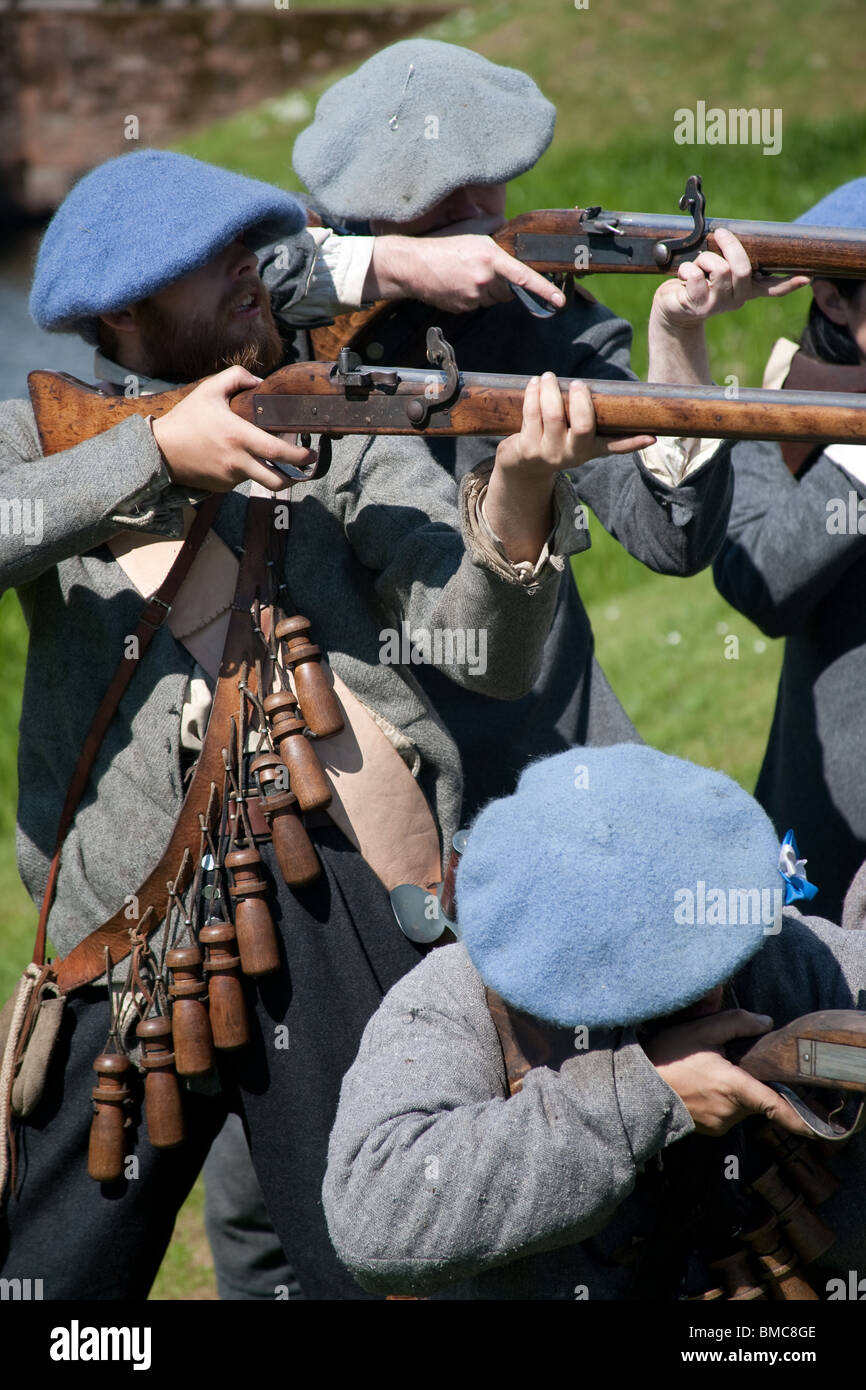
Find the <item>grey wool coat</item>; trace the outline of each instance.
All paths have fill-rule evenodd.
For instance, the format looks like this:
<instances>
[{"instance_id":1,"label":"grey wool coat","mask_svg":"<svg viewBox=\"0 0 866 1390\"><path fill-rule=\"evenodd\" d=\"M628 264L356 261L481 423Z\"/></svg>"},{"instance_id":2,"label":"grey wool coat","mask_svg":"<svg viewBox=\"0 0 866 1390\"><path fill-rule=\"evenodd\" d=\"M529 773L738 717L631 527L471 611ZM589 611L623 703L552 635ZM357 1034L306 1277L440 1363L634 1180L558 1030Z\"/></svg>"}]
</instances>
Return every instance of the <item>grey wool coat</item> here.
<instances>
[{"instance_id":1,"label":"grey wool coat","mask_svg":"<svg viewBox=\"0 0 866 1390\"><path fill-rule=\"evenodd\" d=\"M689 1244L675 1235L689 1181L720 1183L734 1134L716 1140L697 1135L686 1107L653 1067L632 1030L590 1030L589 1047L567 1058L559 1070L537 1066L526 1075L521 1092L509 1097L498 1034L487 1009L483 984L461 943L435 950L390 990L365 1030L356 1061L344 1078L322 1194L331 1237L342 1260L366 1290L441 1299L656 1300L677 1297ZM807 1011L856 1007L858 990L866 984L866 935L786 909L782 927L734 979L740 1006L772 1015L777 1028ZM806 1275L821 1294L828 1279L866 1268L866 1135L860 1134L830 1164L841 1184L838 1193L820 1208L820 1217L836 1234L836 1243Z\"/></svg>"},{"instance_id":2,"label":"grey wool coat","mask_svg":"<svg viewBox=\"0 0 866 1390\"><path fill-rule=\"evenodd\" d=\"M639 736L595 658L592 626L579 593L580 573L594 561L589 552L576 563L576 584L563 584L539 674L529 694L506 707L480 693L457 690L434 669L421 669L420 680L460 748L464 769L464 822L489 799L510 794L528 761L576 745L639 741ZM724 537L731 492L730 449L726 443L700 468L676 488L658 480L635 453L592 460L571 473L578 497L589 506L605 529L632 555L658 573L688 577L709 565ZM636 379L630 367L631 327L579 287L565 309L549 319L533 318L516 299L461 316L439 316L461 370L531 375L554 369L559 375L598 379ZM495 441L467 438L431 440L431 452L444 471L458 480L493 448ZM396 305L376 332L383 351L377 362L403 363L406 325L419 310L418 304Z\"/></svg>"},{"instance_id":3,"label":"grey wool coat","mask_svg":"<svg viewBox=\"0 0 866 1390\"><path fill-rule=\"evenodd\" d=\"M445 675L506 701L526 693L537 673L567 555L585 542L573 523L574 502L567 478L559 480L554 552L530 587L518 583L516 570L481 548L453 481L432 465L423 441L348 438L336 444L330 472L295 492L284 577L295 608L311 620L313 633L341 678L393 731L429 799L446 846L459 823L462 785L458 750L414 679L414 667L381 664L380 632L408 620L413 628L487 629L487 670L464 664L442 645ZM40 499L45 522L40 545L8 529L0 538L0 589L16 586L31 634L20 726L17 843L19 872L34 901L41 901L63 801L86 732L144 604L104 543L123 528L180 535L180 502L145 419L135 416L64 453L42 458L30 403L15 400L0 407L0 497ZM121 906L155 866L169 839L182 799L180 727L194 660L165 627L151 642L113 720L65 846L48 932L61 956ZM226 495L215 530L238 553L246 506L243 488Z\"/></svg>"},{"instance_id":4,"label":"grey wool coat","mask_svg":"<svg viewBox=\"0 0 866 1390\"><path fill-rule=\"evenodd\" d=\"M866 853L866 700L866 521L856 510L866 492L823 453L798 479L790 475L776 443L738 443L732 452L735 482L728 534L714 565L715 582L722 596L771 638L785 637L784 657L771 733L755 792L781 835L793 828L811 880L820 888L814 905L829 919L838 919L845 894Z\"/></svg>"}]
</instances>

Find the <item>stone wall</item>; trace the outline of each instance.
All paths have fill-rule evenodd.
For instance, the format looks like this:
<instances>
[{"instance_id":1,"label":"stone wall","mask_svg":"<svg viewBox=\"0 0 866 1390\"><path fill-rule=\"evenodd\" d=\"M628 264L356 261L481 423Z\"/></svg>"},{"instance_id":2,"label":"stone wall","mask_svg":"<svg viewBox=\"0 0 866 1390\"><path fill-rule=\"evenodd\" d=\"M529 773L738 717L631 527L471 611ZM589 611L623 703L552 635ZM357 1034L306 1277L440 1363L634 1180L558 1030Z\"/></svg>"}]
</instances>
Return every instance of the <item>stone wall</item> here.
<instances>
[{"instance_id":1,"label":"stone wall","mask_svg":"<svg viewBox=\"0 0 866 1390\"><path fill-rule=\"evenodd\" d=\"M295 88L333 66L359 61L450 11L447 6L339 10L295 11L289 8L161 8L48 8L0 12L0 215L40 216L56 206L78 176L104 159L136 148L125 135L126 117L138 117L142 145L163 146L218 119Z\"/></svg>"}]
</instances>

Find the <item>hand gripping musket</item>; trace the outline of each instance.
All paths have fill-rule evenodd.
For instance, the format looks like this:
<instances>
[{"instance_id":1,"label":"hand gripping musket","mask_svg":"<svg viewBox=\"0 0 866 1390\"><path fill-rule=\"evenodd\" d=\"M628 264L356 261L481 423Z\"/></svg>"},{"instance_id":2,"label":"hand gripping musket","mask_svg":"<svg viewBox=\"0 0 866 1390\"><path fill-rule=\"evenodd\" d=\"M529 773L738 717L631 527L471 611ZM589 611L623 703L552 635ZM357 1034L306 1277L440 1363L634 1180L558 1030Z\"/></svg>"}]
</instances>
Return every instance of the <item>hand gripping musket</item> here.
<instances>
[{"instance_id":1,"label":"hand gripping musket","mask_svg":"<svg viewBox=\"0 0 866 1390\"><path fill-rule=\"evenodd\" d=\"M856 1010L831 1010L806 1015L758 1039L738 1059L738 1065L779 1092L819 1138L839 1143L866 1126L866 1046L866 1013ZM815 1114L792 1087L835 1091L861 1097L854 1123L847 1130L832 1119L825 1120Z\"/></svg>"},{"instance_id":2,"label":"hand gripping musket","mask_svg":"<svg viewBox=\"0 0 866 1390\"><path fill-rule=\"evenodd\" d=\"M502 437L520 431L524 396L529 377L515 375L459 372L452 347L435 326L427 332L428 369L364 367L357 355L344 348L335 363L303 362L277 370L257 386L231 397L232 411L273 434L483 436ZM600 435L655 434L680 437L825 442L856 442L866 439L866 396L814 392L739 389L734 396L727 388L587 380ZM27 378L45 455L67 449L112 427L132 414L161 416L194 390L194 385L139 398L105 396L64 374L39 371ZM292 478L312 477L312 471L288 469ZM559 385L567 404L570 381L560 377Z\"/></svg>"},{"instance_id":3,"label":"hand gripping musket","mask_svg":"<svg viewBox=\"0 0 866 1390\"><path fill-rule=\"evenodd\" d=\"M836 278L866 278L866 230L775 222L705 217L706 202L700 176L689 176L679 205L685 215L662 215L604 210L600 206L537 210L524 213L506 223L492 238L502 249L539 272L559 278L597 274L674 274L682 263L695 260L703 251L718 251L715 231L723 227L739 237L756 274L797 273ZM317 358L333 357L344 346L360 348L390 314L401 312L393 301L381 300L368 307L338 317L331 326L313 329L311 335ZM535 317L549 317L557 311L513 283L511 289Z\"/></svg>"},{"instance_id":4,"label":"hand gripping musket","mask_svg":"<svg viewBox=\"0 0 866 1390\"><path fill-rule=\"evenodd\" d=\"M866 278L866 233L855 229L780 222L705 217L706 202L700 176L689 176L679 206L686 216L672 216L604 210L600 207L540 210L523 214L507 223L494 237L500 246L518 259L543 272L576 274L617 273L642 274L670 274L705 251L719 251L714 232L723 227L739 238L755 272Z\"/></svg>"},{"instance_id":5,"label":"hand gripping musket","mask_svg":"<svg viewBox=\"0 0 866 1390\"><path fill-rule=\"evenodd\" d=\"M695 1260L689 1267L686 1297L694 1301L771 1299L815 1301L819 1297L802 1270L831 1250L836 1235L812 1209L830 1197L839 1184L822 1162L821 1147L772 1125L765 1125L757 1135L748 1125L739 1125L747 1170L741 1177L739 1198L732 1195L724 1211L727 1183L716 1183L717 1202L710 1214L709 1227L682 1225L681 1233ZM863 1127L866 1086L866 1014L850 1009L806 1015L750 1044L738 1064L779 1091L807 1123L816 1138L841 1142ZM517 1095L534 1066L557 1068L575 1052L572 1030L554 1027L513 1009L489 987L486 1001L499 1037L509 1095ZM859 1094L861 1101L855 1122L847 1130L830 1117L823 1119L790 1087L794 1085ZM701 1140L706 1180L730 1157L733 1131L723 1141ZM675 1166L672 1196L683 1200L683 1183L678 1181ZM676 1156L690 1169L691 1156L666 1154L666 1168ZM630 1263L634 1255L624 1251L622 1263Z\"/></svg>"}]
</instances>

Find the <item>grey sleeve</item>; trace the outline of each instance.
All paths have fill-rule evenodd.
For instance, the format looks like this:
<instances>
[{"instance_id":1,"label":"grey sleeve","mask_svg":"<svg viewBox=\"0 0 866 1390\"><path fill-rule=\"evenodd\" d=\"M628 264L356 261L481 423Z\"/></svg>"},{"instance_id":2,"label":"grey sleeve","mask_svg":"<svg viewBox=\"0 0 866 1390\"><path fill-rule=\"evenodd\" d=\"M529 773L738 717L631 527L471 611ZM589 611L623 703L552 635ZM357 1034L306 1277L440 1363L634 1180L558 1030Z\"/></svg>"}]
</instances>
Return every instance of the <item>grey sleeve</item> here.
<instances>
[{"instance_id":1,"label":"grey sleeve","mask_svg":"<svg viewBox=\"0 0 866 1390\"><path fill-rule=\"evenodd\" d=\"M571 361L564 367L558 364L553 368L562 374L590 379L623 380L638 380L631 367L630 358L633 334L631 325L601 304L579 286L575 286L576 306L580 311L579 328L570 345Z\"/></svg>"},{"instance_id":2,"label":"grey sleeve","mask_svg":"<svg viewBox=\"0 0 866 1390\"><path fill-rule=\"evenodd\" d=\"M306 295L316 257L317 250L315 242L308 232L304 229L281 238L277 236L271 243L257 250L259 274L269 293L273 313L288 326L292 327L290 309Z\"/></svg>"},{"instance_id":3,"label":"grey sleeve","mask_svg":"<svg viewBox=\"0 0 866 1390\"><path fill-rule=\"evenodd\" d=\"M0 591L32 580L67 557L86 553L123 529L155 531L167 536L182 535L181 493L173 485L146 419L135 415L88 441L46 458L42 456L32 410L28 402L12 401L0 406L0 504L4 510L0 530Z\"/></svg>"},{"instance_id":4,"label":"grey sleeve","mask_svg":"<svg viewBox=\"0 0 866 1390\"><path fill-rule=\"evenodd\" d=\"M714 565L714 581L724 598L771 637L785 636L797 630L815 606L831 591L848 567L866 554L866 535L833 525L831 513L834 502L846 504L850 492L858 500L864 491L823 453L799 480L788 471L777 443L750 442L737 444L733 450L734 490L728 534Z\"/></svg>"},{"instance_id":5,"label":"grey sleeve","mask_svg":"<svg viewBox=\"0 0 866 1390\"><path fill-rule=\"evenodd\" d=\"M866 931L844 929L822 918L802 914L789 907L783 913L781 932L769 936L764 946L738 975L734 983L741 1006L771 1015L777 1028L803 1014L830 1009L851 1009L857 1007L858 992L866 987Z\"/></svg>"},{"instance_id":6,"label":"grey sleeve","mask_svg":"<svg viewBox=\"0 0 866 1390\"><path fill-rule=\"evenodd\" d=\"M460 685L502 699L518 698L530 689L540 669L546 635L552 620L567 554L585 547L586 537L561 505L557 535L559 551L543 565L534 584L519 583L516 571L501 562L497 567L479 544L461 506L475 475L464 478L458 500L454 482L436 466L422 441L381 438L364 443L358 461L334 486L347 537L361 562L374 573L377 594L397 629L405 619L413 630L472 634L487 647L484 663L462 660L457 643L451 653L444 645L437 667ZM558 487L569 488L565 478Z\"/></svg>"},{"instance_id":7,"label":"grey sleeve","mask_svg":"<svg viewBox=\"0 0 866 1390\"><path fill-rule=\"evenodd\" d=\"M627 552L658 573L682 576L693 575L708 566L724 541L732 495L731 446L726 442L678 487L666 485L651 474L636 453L591 460L571 473L579 497L590 507L606 530L621 543Z\"/></svg>"},{"instance_id":8,"label":"grey sleeve","mask_svg":"<svg viewBox=\"0 0 866 1390\"><path fill-rule=\"evenodd\" d=\"M600 1229L633 1188L637 1166L694 1127L686 1111L628 1032L619 1047L579 1053L557 1072L538 1067L526 1077L521 1093L508 1099L498 1037L485 1005L483 985L459 945L438 949L390 991L365 1031L357 1059L344 1080L322 1193L334 1248L367 1290L421 1294L535 1253L579 1242Z\"/></svg>"}]
</instances>

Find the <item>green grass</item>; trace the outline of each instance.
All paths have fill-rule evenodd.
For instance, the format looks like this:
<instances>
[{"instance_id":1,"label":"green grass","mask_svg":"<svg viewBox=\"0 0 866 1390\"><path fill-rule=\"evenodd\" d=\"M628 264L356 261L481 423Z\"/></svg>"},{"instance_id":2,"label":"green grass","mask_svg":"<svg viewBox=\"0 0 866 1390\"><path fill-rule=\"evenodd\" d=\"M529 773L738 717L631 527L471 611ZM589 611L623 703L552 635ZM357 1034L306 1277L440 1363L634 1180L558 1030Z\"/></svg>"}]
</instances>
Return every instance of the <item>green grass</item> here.
<instances>
[{"instance_id":1,"label":"green grass","mask_svg":"<svg viewBox=\"0 0 866 1390\"><path fill-rule=\"evenodd\" d=\"M861 0L727 0L724 5L701 9L690 0L591 0L584 11L562 0L496 0L462 8L425 32L530 72L559 110L553 147L509 192L510 215L536 207L597 203L619 210L674 211L688 173L702 174L710 215L789 219L837 184L865 172L866 92ZM596 634L598 655L614 688L645 739L670 752L723 768L751 790L766 743L781 655L780 643L768 643L716 595L709 573L684 581L651 575L593 523L593 547L574 564ZM12 844L16 733L26 637L18 603L8 594L0 600L0 646L3 680L0 696L0 893L4 907L0 980L6 992L29 955L35 912L17 881ZM289 161L294 138L310 121L317 96L335 79L333 74L196 133L177 148L290 188L297 187ZM745 385L758 384L770 345L782 333L796 337L806 312L806 294L781 301L754 303L709 325L716 379L734 372ZM703 99L708 105L782 108L783 152L770 158L754 147L682 147L673 141L674 112ZM201 1222L200 1183L184 1209L153 1296L172 1299L214 1296ZM645 325L656 281L648 277L598 277L587 284L606 304L635 323L634 367L646 371ZM725 638L738 637L738 657L727 660Z\"/></svg>"},{"instance_id":2,"label":"green grass","mask_svg":"<svg viewBox=\"0 0 866 1390\"><path fill-rule=\"evenodd\" d=\"M204 1228L204 1181L200 1175L178 1217L172 1240L150 1294L151 1300L168 1301L212 1300L217 1298L216 1284L211 1255Z\"/></svg>"},{"instance_id":3,"label":"green grass","mask_svg":"<svg viewBox=\"0 0 866 1390\"><path fill-rule=\"evenodd\" d=\"M14 834L17 793L17 731L20 714L27 632L16 594L7 592L0 597L0 770L0 899L3 905L3 916L0 925L0 1003L11 993L21 972L30 960L37 913L19 878L15 860Z\"/></svg>"}]
</instances>

